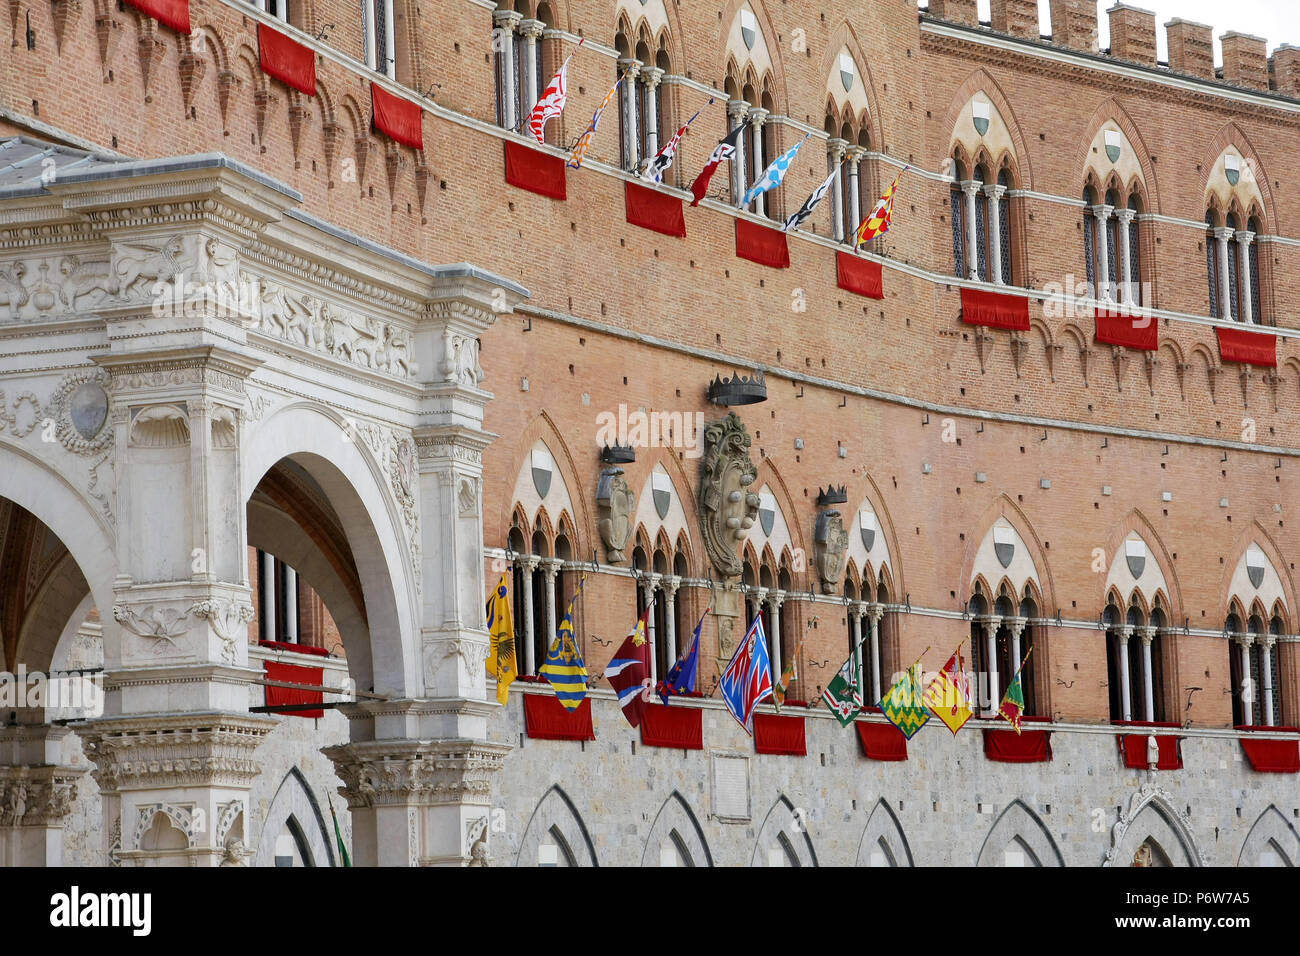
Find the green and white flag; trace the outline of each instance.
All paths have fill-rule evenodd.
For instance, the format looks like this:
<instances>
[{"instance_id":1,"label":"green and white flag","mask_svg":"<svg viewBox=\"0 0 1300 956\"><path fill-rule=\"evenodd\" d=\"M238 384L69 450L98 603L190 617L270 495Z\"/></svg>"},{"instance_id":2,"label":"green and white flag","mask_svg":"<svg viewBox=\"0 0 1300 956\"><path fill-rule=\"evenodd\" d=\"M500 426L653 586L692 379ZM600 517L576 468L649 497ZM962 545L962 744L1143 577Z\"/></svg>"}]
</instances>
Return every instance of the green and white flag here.
<instances>
[{"instance_id":1,"label":"green and white flag","mask_svg":"<svg viewBox=\"0 0 1300 956\"><path fill-rule=\"evenodd\" d=\"M842 727L847 727L859 713L864 705L861 688L859 682L858 648L854 647L853 652L841 667L824 692L823 699Z\"/></svg>"}]
</instances>

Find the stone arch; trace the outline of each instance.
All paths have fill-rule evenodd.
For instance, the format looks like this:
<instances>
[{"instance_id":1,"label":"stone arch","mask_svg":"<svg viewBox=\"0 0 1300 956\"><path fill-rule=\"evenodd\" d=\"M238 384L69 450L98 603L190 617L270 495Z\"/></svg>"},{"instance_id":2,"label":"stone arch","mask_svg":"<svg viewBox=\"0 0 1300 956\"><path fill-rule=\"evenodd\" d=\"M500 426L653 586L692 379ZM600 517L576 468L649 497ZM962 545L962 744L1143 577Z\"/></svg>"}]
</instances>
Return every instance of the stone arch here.
<instances>
[{"instance_id":1,"label":"stone arch","mask_svg":"<svg viewBox=\"0 0 1300 956\"><path fill-rule=\"evenodd\" d=\"M536 415L523 431L508 459L510 466L505 472L509 482L527 465L526 457L539 440L545 444L564 483L572 509L571 515L578 540L573 543L576 553L589 556L595 539L592 512L586 496L586 483L579 478L580 472L574 460L572 451L551 416L544 410ZM509 514L513 507L513 488L500 497L499 527L503 529L502 536L509 527Z\"/></svg>"},{"instance_id":2,"label":"stone arch","mask_svg":"<svg viewBox=\"0 0 1300 956\"><path fill-rule=\"evenodd\" d=\"M1118 127L1124 138L1133 148L1141 176L1142 192L1146 200L1144 212L1158 213L1161 209L1155 168L1150 159L1150 154L1135 123L1114 95L1099 104L1087 126L1079 146L1080 161L1077 167L1086 172L1093 168L1090 159L1090 149L1105 125L1111 123ZM1132 183L1131 175L1126 181L1121 181L1122 188L1127 189Z\"/></svg>"},{"instance_id":3,"label":"stone arch","mask_svg":"<svg viewBox=\"0 0 1300 956\"><path fill-rule=\"evenodd\" d=\"M659 866L660 848L670 840L679 856L690 866L714 866L706 839L695 815L680 791L674 790L665 801L655 819L647 839L641 862L642 867Z\"/></svg>"},{"instance_id":4,"label":"stone arch","mask_svg":"<svg viewBox=\"0 0 1300 956\"><path fill-rule=\"evenodd\" d=\"M1195 845L1188 820L1185 815L1174 809L1171 795L1148 784L1132 795L1128 809L1122 811L1112 830L1111 846L1106 855L1104 866L1130 866L1138 849L1145 844L1150 844L1157 859L1164 858L1171 866L1202 866L1203 862Z\"/></svg>"},{"instance_id":5,"label":"stone arch","mask_svg":"<svg viewBox=\"0 0 1300 956\"><path fill-rule=\"evenodd\" d=\"M254 866L274 866L276 840L283 826L290 820L297 822L297 831L310 855L309 866L336 866L331 835L317 801L308 782L298 767L292 766L281 781L264 818L262 832L254 859Z\"/></svg>"},{"instance_id":6,"label":"stone arch","mask_svg":"<svg viewBox=\"0 0 1300 956\"><path fill-rule=\"evenodd\" d=\"M799 519L799 511L784 479L771 458L763 458L757 469L758 475L752 487L760 488L767 484L777 499L779 508L789 527L791 545L803 551L806 555L810 553L806 547L804 537L805 531ZM753 535L752 529L750 533L751 539Z\"/></svg>"},{"instance_id":7,"label":"stone arch","mask_svg":"<svg viewBox=\"0 0 1300 956\"><path fill-rule=\"evenodd\" d=\"M1033 189L1033 180L1030 156L1016 116L999 84L987 70L981 68L974 71L955 91L948 110L945 128L950 131L943 158L952 157L956 126L963 112L976 93L983 92L1003 119L1012 146L1011 150L1019 176L1017 184L1019 188Z\"/></svg>"},{"instance_id":8,"label":"stone arch","mask_svg":"<svg viewBox=\"0 0 1300 956\"><path fill-rule=\"evenodd\" d=\"M639 36L641 28L645 28L645 33L652 57L661 46L668 51L670 60L677 72L685 74L685 52L683 34L676 4L662 0L652 0L642 3L637 0L617 0L615 7L615 20L630 41Z\"/></svg>"},{"instance_id":9,"label":"stone arch","mask_svg":"<svg viewBox=\"0 0 1300 956\"><path fill-rule=\"evenodd\" d=\"M247 504L263 477L280 461L288 458L305 471L320 488L338 516L357 567L363 595L369 640L360 647L345 644L350 670L359 688L404 696L418 696L422 691L421 649L416 643L419 632L414 560L398 503L385 473L364 440L343 441L347 423L339 412L310 402L296 402L276 410L254 428L241 449L244 484L241 500Z\"/></svg>"},{"instance_id":10,"label":"stone arch","mask_svg":"<svg viewBox=\"0 0 1300 956\"><path fill-rule=\"evenodd\" d=\"M542 845L555 846L557 855L557 864L563 866L598 866L595 850L582 817L565 791L557 784L553 784L542 796L532 814L522 836L516 866L537 866Z\"/></svg>"},{"instance_id":11,"label":"stone arch","mask_svg":"<svg viewBox=\"0 0 1300 956\"><path fill-rule=\"evenodd\" d=\"M970 599L977 576L982 575L985 581L1001 581L1006 572L996 561L991 566L982 553L986 539L991 539L994 526L1000 521L1005 521L1025 545L1037 580L1037 590L1040 596L1040 615L1045 617L1053 615L1058 607L1050 568L1042 541L1021 509L1006 494L1002 494L986 508L977 527L988 530L978 538L970 535L964 560L959 596L964 606ZM1019 578L1010 582L1011 588L1017 596L1022 592L1025 582ZM996 597L996 589L989 592L990 597Z\"/></svg>"},{"instance_id":12,"label":"stone arch","mask_svg":"<svg viewBox=\"0 0 1300 956\"><path fill-rule=\"evenodd\" d=\"M1274 589L1280 590L1280 595L1290 615L1296 606L1294 583L1289 566L1275 540L1259 521L1255 520L1240 533L1231 551L1224 556L1223 575L1219 593L1222 597L1221 616L1226 615L1228 605L1233 598L1238 598L1243 607L1247 607L1263 595L1268 598L1262 602L1266 608L1274 607ZM1255 589L1248 580L1243 580L1241 570L1247 551L1253 546L1258 547L1271 567L1266 569L1265 578L1259 589ZM1271 577L1277 578L1275 587L1269 587ZM1273 575L1267 573L1271 568Z\"/></svg>"},{"instance_id":13,"label":"stone arch","mask_svg":"<svg viewBox=\"0 0 1300 956\"><path fill-rule=\"evenodd\" d=\"M857 564L862 570L862 581L868 577L877 581L884 576L884 568L888 568L893 587L891 594L904 594L904 574L900 565L902 549L899 543L896 528L881 488L870 474L865 473L849 486L849 503L856 503L854 513L844 515L844 524L850 535L850 542L846 555L858 558ZM881 549L877 543L868 555L861 539L861 524L860 513L865 502L875 515L878 535L884 538L884 561L870 561L870 554L878 554ZM863 554L869 559L863 561Z\"/></svg>"},{"instance_id":14,"label":"stone arch","mask_svg":"<svg viewBox=\"0 0 1300 956\"><path fill-rule=\"evenodd\" d=\"M773 859L781 859L784 866L818 866L816 855L807 830L806 815L801 812L797 813L794 806L783 793L776 800L766 816L756 841L751 866L768 866Z\"/></svg>"},{"instance_id":15,"label":"stone arch","mask_svg":"<svg viewBox=\"0 0 1300 956\"><path fill-rule=\"evenodd\" d=\"M1025 865L1061 867L1065 864L1057 845L1041 818L1021 800L1015 798L1002 812L986 837L978 856L976 865L982 867L994 867L1007 865L1004 854L1007 848L1013 845L1022 853Z\"/></svg>"},{"instance_id":16,"label":"stone arch","mask_svg":"<svg viewBox=\"0 0 1300 956\"><path fill-rule=\"evenodd\" d=\"M1140 509L1134 508L1111 534L1107 543L1107 576L1099 577L1099 609L1106 605L1106 592L1112 587L1116 587L1126 603L1134 584L1129 573L1117 575L1115 571L1125 565L1124 542L1133 535L1140 537L1146 546L1147 554L1154 562L1164 587L1156 587L1156 580L1146 572L1136 584L1145 608L1150 610L1158 593L1164 593L1166 611L1175 619L1183 616L1182 596L1171 554L1153 525Z\"/></svg>"},{"instance_id":17,"label":"stone arch","mask_svg":"<svg viewBox=\"0 0 1300 956\"><path fill-rule=\"evenodd\" d=\"M780 53L781 47L777 33L765 8L763 0L727 0L721 15L717 50L728 51L728 39L742 7L749 7L755 16L770 60L770 65L775 113L788 114L788 101L786 81ZM754 76L752 80L756 95L762 96L762 76Z\"/></svg>"},{"instance_id":18,"label":"stone arch","mask_svg":"<svg viewBox=\"0 0 1300 956\"><path fill-rule=\"evenodd\" d=\"M1300 836L1275 805L1271 804L1263 812L1253 825L1244 842L1237 861L1237 866L1283 866L1292 867L1300 865Z\"/></svg>"},{"instance_id":19,"label":"stone arch","mask_svg":"<svg viewBox=\"0 0 1300 956\"><path fill-rule=\"evenodd\" d=\"M49 672L60 640L70 630L75 630L82 620L69 618L70 608L75 610L90 593L86 580L71 553L65 551L63 555L41 581L26 610L21 628L16 635L13 665L24 664L29 671Z\"/></svg>"},{"instance_id":20,"label":"stone arch","mask_svg":"<svg viewBox=\"0 0 1300 956\"><path fill-rule=\"evenodd\" d=\"M888 866L893 867L910 867L914 865L909 845L894 811L882 797L877 803L868 819L858 850L856 865L860 867Z\"/></svg>"},{"instance_id":21,"label":"stone arch","mask_svg":"<svg viewBox=\"0 0 1300 956\"><path fill-rule=\"evenodd\" d=\"M853 125L867 130L871 147L878 151L884 151L884 133L879 110L875 107L879 100L869 64L870 60L864 51L853 27L847 20L842 20L833 32L822 59L819 75L828 78L827 92L831 97L835 115L840 123L850 119ZM846 113L841 107L847 97L832 95L837 91L842 94L843 88L835 82L839 53L846 48L853 60L864 89L867 114L865 128L860 122L860 116L851 110Z\"/></svg>"},{"instance_id":22,"label":"stone arch","mask_svg":"<svg viewBox=\"0 0 1300 956\"><path fill-rule=\"evenodd\" d=\"M1223 154L1229 147L1233 147L1242 157L1252 163L1254 172L1253 178L1263 205L1266 231L1276 232L1279 227L1276 206L1269 179L1258 153L1244 131L1233 121L1229 121L1212 140L1206 153L1206 161L1202 163L1202 190L1207 194L1211 192L1211 180L1219 168ZM1216 190L1215 195L1221 199L1223 194Z\"/></svg>"}]
</instances>

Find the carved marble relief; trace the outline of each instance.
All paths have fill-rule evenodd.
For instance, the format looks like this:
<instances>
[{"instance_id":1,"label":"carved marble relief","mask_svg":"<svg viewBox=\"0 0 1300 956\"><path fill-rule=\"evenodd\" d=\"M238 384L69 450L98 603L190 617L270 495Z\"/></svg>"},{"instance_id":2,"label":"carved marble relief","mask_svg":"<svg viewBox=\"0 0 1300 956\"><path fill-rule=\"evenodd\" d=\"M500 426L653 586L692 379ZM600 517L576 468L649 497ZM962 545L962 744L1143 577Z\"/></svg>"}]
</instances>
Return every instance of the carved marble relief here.
<instances>
[{"instance_id":1,"label":"carved marble relief","mask_svg":"<svg viewBox=\"0 0 1300 956\"><path fill-rule=\"evenodd\" d=\"M623 478L624 470L615 466L602 470L597 490L596 501L598 512L598 529L606 549L607 560L612 564L621 564L627 561L624 551L631 533L636 497Z\"/></svg>"},{"instance_id":2,"label":"carved marble relief","mask_svg":"<svg viewBox=\"0 0 1300 956\"><path fill-rule=\"evenodd\" d=\"M836 510L822 510L817 516L814 534L814 551L816 565L824 595L837 593L839 584L844 568L844 561L848 543L848 533L844 528L840 512Z\"/></svg>"},{"instance_id":3,"label":"carved marble relief","mask_svg":"<svg viewBox=\"0 0 1300 956\"><path fill-rule=\"evenodd\" d=\"M738 577L744 567L737 554L737 544L745 538L757 517L760 497L749 489L757 477L755 467L747 454L752 441L739 417L732 411L723 419L707 426L705 430L705 450L700 500L702 504L702 529L707 552L715 568L725 577Z\"/></svg>"}]
</instances>

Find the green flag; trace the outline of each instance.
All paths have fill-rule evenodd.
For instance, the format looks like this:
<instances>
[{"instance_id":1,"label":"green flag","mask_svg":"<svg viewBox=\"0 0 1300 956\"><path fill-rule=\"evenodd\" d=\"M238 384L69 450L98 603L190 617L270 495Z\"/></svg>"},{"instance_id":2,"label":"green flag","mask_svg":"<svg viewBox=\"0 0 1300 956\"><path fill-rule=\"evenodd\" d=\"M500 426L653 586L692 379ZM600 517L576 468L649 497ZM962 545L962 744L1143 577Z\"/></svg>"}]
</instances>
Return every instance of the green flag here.
<instances>
[{"instance_id":1,"label":"green flag","mask_svg":"<svg viewBox=\"0 0 1300 956\"><path fill-rule=\"evenodd\" d=\"M855 647L851 655L841 667L824 692L823 699L842 727L847 727L855 718L861 710L864 704L859 680L858 649Z\"/></svg>"},{"instance_id":2,"label":"green flag","mask_svg":"<svg viewBox=\"0 0 1300 956\"><path fill-rule=\"evenodd\" d=\"M327 797L336 836L338 850L342 866L350 868L351 866L350 858L342 837L337 817L332 804L332 798Z\"/></svg>"},{"instance_id":3,"label":"green flag","mask_svg":"<svg viewBox=\"0 0 1300 956\"><path fill-rule=\"evenodd\" d=\"M880 703L884 716L892 722L908 740L930 719L930 712L923 702L922 697L923 688L919 658L891 688Z\"/></svg>"}]
</instances>

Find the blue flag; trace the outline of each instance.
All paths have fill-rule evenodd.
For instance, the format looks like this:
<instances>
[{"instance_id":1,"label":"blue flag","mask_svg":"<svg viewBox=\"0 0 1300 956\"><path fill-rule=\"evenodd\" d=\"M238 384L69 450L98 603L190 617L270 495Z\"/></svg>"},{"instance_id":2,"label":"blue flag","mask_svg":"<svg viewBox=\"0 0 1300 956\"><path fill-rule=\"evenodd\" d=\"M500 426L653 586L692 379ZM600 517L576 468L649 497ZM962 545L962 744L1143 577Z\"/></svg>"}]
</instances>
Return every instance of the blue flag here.
<instances>
[{"instance_id":1,"label":"blue flag","mask_svg":"<svg viewBox=\"0 0 1300 956\"><path fill-rule=\"evenodd\" d=\"M691 646L687 653L677 660L668 673L665 678L661 679L656 689L664 704L668 705L670 696L694 692L698 673L698 651L702 624L710 609L706 608L695 628Z\"/></svg>"},{"instance_id":2,"label":"blue flag","mask_svg":"<svg viewBox=\"0 0 1300 956\"><path fill-rule=\"evenodd\" d=\"M773 691L769 656L761 612L754 620L724 673L720 682L721 696L730 713L752 737L752 716L757 704L771 696Z\"/></svg>"},{"instance_id":3,"label":"blue flag","mask_svg":"<svg viewBox=\"0 0 1300 956\"><path fill-rule=\"evenodd\" d=\"M807 134L789 150L776 159L766 170L763 175L745 195L741 203L741 207L747 207L760 195L774 188L780 186L797 152L807 138Z\"/></svg>"}]
</instances>

